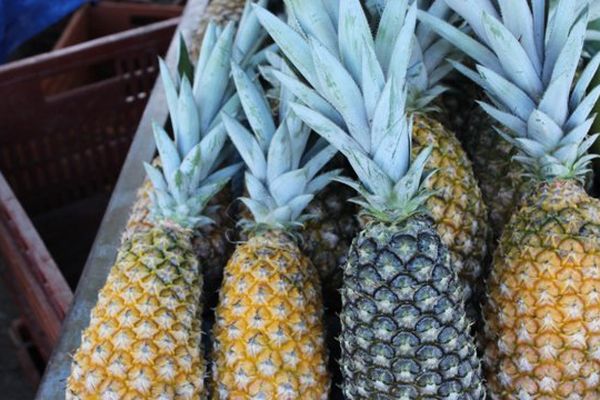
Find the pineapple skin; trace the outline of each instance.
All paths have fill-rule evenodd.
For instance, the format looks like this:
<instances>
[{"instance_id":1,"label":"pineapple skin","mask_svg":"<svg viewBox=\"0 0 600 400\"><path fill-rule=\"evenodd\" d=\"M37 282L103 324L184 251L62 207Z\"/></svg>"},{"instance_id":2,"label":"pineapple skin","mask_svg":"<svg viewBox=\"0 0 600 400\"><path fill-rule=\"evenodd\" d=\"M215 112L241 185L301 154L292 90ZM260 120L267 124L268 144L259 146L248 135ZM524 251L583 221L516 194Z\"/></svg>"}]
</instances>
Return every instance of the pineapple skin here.
<instances>
[{"instance_id":1,"label":"pineapple skin","mask_svg":"<svg viewBox=\"0 0 600 400\"><path fill-rule=\"evenodd\" d=\"M312 216L308 221L304 222L304 227L298 232L300 236L300 247L302 251L311 261L319 275L327 306L335 309L339 308L339 296L338 291L342 283L342 267L345 263L352 240L361 229L357 218L358 208L347 200L355 196L351 189L340 183L333 182L319 192L307 207L304 214ZM239 219L251 220L252 216L247 207L241 206ZM244 231L239 236L239 241L248 241L248 236Z\"/></svg>"},{"instance_id":2,"label":"pineapple skin","mask_svg":"<svg viewBox=\"0 0 600 400\"><path fill-rule=\"evenodd\" d=\"M484 308L487 344L484 360L492 399L577 399L590 400L600 398L600 201L588 196L580 184L574 181L557 181L541 184L525 198L505 229L496 252L487 288L488 300Z\"/></svg>"},{"instance_id":3,"label":"pineapple skin","mask_svg":"<svg viewBox=\"0 0 600 400\"><path fill-rule=\"evenodd\" d=\"M426 201L426 207L431 214L443 243L448 247L453 265L465 287L465 298L470 298L473 292L480 284L480 279L483 271L482 264L487 252L488 223L487 218L487 210L470 162L456 136L437 121L423 114L417 114L414 119L412 156L416 156L427 146L434 146L426 168L438 170L424 187L436 193Z\"/></svg>"},{"instance_id":4,"label":"pineapple skin","mask_svg":"<svg viewBox=\"0 0 600 400\"><path fill-rule=\"evenodd\" d=\"M323 309L320 284L317 272L292 239L282 233L267 233L253 236L245 243L239 245L227 265L216 311L216 320L214 328L213 378L216 383L214 398L233 400L256 398L288 400L295 399L327 399L330 387L330 377L327 371L328 354L324 342Z\"/></svg>"},{"instance_id":5,"label":"pineapple skin","mask_svg":"<svg viewBox=\"0 0 600 400\"><path fill-rule=\"evenodd\" d=\"M347 201L355 195L350 188L340 183L335 182L330 184L316 196L306 209L306 214L311 215L313 218L306 222L304 228L301 232L302 238L302 251L308 256L319 273L327 303L333 306L339 296L337 292L342 283L342 267L345 263L352 240L360 230L358 221L356 217L358 211L355 205Z\"/></svg>"},{"instance_id":6,"label":"pineapple skin","mask_svg":"<svg viewBox=\"0 0 600 400\"><path fill-rule=\"evenodd\" d=\"M214 224L202 226L196 229L192 238L193 247L197 258L204 261L202 270L204 286L203 292L207 298L209 305L214 305L216 299L214 299L222 281L224 267L233 252L233 243L228 237L234 226L233 219L227 214L227 207L232 196L231 190L227 187L214 197L209 204L217 206L213 211L208 210L207 215L214 220ZM150 219L150 194L153 189L151 182L147 178L138 190L137 197L130 214L122 240L129 240L135 233L151 230L154 226Z\"/></svg>"},{"instance_id":7,"label":"pineapple skin","mask_svg":"<svg viewBox=\"0 0 600 400\"><path fill-rule=\"evenodd\" d=\"M195 33L192 37L192 40L190 48L190 55L192 60L197 60L206 29L211 20L219 26L225 26L229 21L238 22L242 15L246 1L247 0L211 0L202 15Z\"/></svg>"},{"instance_id":8,"label":"pineapple skin","mask_svg":"<svg viewBox=\"0 0 600 400\"><path fill-rule=\"evenodd\" d=\"M525 176L525 172L522 165L512 159L517 153L513 146L493 130L494 121L480 107L476 107L471 111L469 123L465 129L465 135L463 141L464 148L471 159L475 175L479 182L484 201L488 208L489 214L489 220L492 236L492 245L494 245L500 237L505 226L519 203L521 196L529 190L530 181Z\"/></svg>"},{"instance_id":9,"label":"pineapple skin","mask_svg":"<svg viewBox=\"0 0 600 400\"><path fill-rule=\"evenodd\" d=\"M340 338L342 353L340 364L344 378L343 391L347 399L431 399L464 400L485 398L480 368L464 307L462 287L451 265L448 252L429 217L415 215L399 225L370 222L353 242L344 274L341 315L342 331Z\"/></svg>"},{"instance_id":10,"label":"pineapple skin","mask_svg":"<svg viewBox=\"0 0 600 400\"><path fill-rule=\"evenodd\" d=\"M71 374L68 379L66 398L70 400L92 400L108 398L131 399L149 398L156 399L199 399L203 394L203 380L206 367L202 351L200 321L197 316L201 313L200 296L202 281L198 263L191 246L189 233L163 228L156 228L136 233L122 244L115 263L92 311L89 325L82 335L81 345L73 357Z\"/></svg>"}]
</instances>

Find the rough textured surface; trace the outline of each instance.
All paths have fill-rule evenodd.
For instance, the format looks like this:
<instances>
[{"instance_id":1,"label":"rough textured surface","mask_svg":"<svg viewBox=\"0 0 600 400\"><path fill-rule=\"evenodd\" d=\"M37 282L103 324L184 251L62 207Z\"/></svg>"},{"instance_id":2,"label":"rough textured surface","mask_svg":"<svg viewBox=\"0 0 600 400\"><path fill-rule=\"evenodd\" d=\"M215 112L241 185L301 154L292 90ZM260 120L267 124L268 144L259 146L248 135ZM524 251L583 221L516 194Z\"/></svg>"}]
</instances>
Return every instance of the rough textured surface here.
<instances>
[{"instance_id":1,"label":"rough textured surface","mask_svg":"<svg viewBox=\"0 0 600 400\"><path fill-rule=\"evenodd\" d=\"M327 350L324 344L323 310L319 280L316 270L290 238L280 234L268 234L252 237L246 244L240 244L225 269L224 279L216 312L213 376L216 383L215 398L233 400L250 398L292 400L300 398L319 400L328 398L330 379L327 369Z\"/></svg>"},{"instance_id":2,"label":"rough textured surface","mask_svg":"<svg viewBox=\"0 0 600 400\"><path fill-rule=\"evenodd\" d=\"M206 214L216 222L214 224L198 228L194 233L193 246L198 259L203 260L202 271L204 282L204 293L209 306L214 306L216 302L216 296L222 280L224 267L233 252L233 243L229 240L235 225L233 219L229 216L227 211L231 200L231 191L227 188L218 194L209 202L209 207L216 207ZM136 232L142 232L151 229L154 225L150 220L150 213L149 209L150 201L149 193L152 189L152 184L147 178L138 192L123 237L124 241Z\"/></svg>"},{"instance_id":3,"label":"rough textured surface","mask_svg":"<svg viewBox=\"0 0 600 400\"><path fill-rule=\"evenodd\" d=\"M413 131L413 155L417 154L427 146L433 146L433 151L426 168L438 170L427 184L427 188L437 193L427 201L426 206L433 218L439 234L443 242L449 249L453 265L465 286L465 296L470 297L473 288L481 285L482 263L487 251L487 238L488 232L487 211L470 162L455 135L433 119L423 115L415 115Z\"/></svg>"},{"instance_id":4,"label":"rough textured surface","mask_svg":"<svg viewBox=\"0 0 600 400\"><path fill-rule=\"evenodd\" d=\"M357 196L356 192L346 186L335 182L327 186L307 207L306 213L315 217L307 222L302 233L302 247L304 252L311 260L319 272L327 305L337 308L339 296L338 290L341 286L342 280L342 267L346 261L351 242L360 229L356 216L358 211L356 206L347 200Z\"/></svg>"},{"instance_id":5,"label":"rough textured surface","mask_svg":"<svg viewBox=\"0 0 600 400\"><path fill-rule=\"evenodd\" d=\"M195 60L199 57L199 52L206 29L210 21L214 21L218 25L222 26L231 21L238 22L243 12L246 0L211 0L208 5L200 20L197 28L192 38L190 49L191 60Z\"/></svg>"},{"instance_id":6,"label":"rough textured surface","mask_svg":"<svg viewBox=\"0 0 600 400\"><path fill-rule=\"evenodd\" d=\"M485 308L487 347L484 359L492 398L497 399L509 398L545 400L556 399L600 399L600 201L589 197L578 183L573 181L556 181L541 184L525 199L505 229L496 252L488 286L489 300Z\"/></svg>"},{"instance_id":7,"label":"rough textured surface","mask_svg":"<svg viewBox=\"0 0 600 400\"><path fill-rule=\"evenodd\" d=\"M472 162L474 173L479 182L484 201L488 208L490 225L492 233L493 246L499 238L505 225L513 213L521 197L528 189L528 181L523 175L525 171L518 162L511 160L516 153L516 149L496 132L493 127L496 123L478 106L471 111L469 121L466 128L463 141L464 147Z\"/></svg>"},{"instance_id":8,"label":"rough textured surface","mask_svg":"<svg viewBox=\"0 0 600 400\"><path fill-rule=\"evenodd\" d=\"M342 294L343 304L341 316L342 332L340 339L342 348L341 366L344 377L344 394L349 400L362 399L442 399L463 400L484 398L480 369L464 308L462 288L455 272L450 265L448 251L435 230L431 218L413 217L399 225L369 224L353 242L344 275Z\"/></svg>"},{"instance_id":9,"label":"rough textured surface","mask_svg":"<svg viewBox=\"0 0 600 400\"><path fill-rule=\"evenodd\" d=\"M320 192L316 196L306 209L305 214L313 216L310 220L306 222L303 229L299 230L301 251L307 255L318 272L320 277L326 304L330 308L339 309L339 295L338 291L341 285L343 272L342 267L345 263L352 240L361 228L357 219L358 207L347 201L358 194L344 184L333 182ZM246 207L242 206L240 211L239 219L252 219L252 215ZM240 232L240 241L249 240L246 233Z\"/></svg>"},{"instance_id":10,"label":"rough textured surface","mask_svg":"<svg viewBox=\"0 0 600 400\"><path fill-rule=\"evenodd\" d=\"M92 311L90 324L82 335L82 344L73 357L72 371L68 381L67 399L81 399L122 398L197 399L203 392L203 379L205 368L201 343L200 318L200 297L202 281L197 260L192 250L189 234L156 228L144 232L136 233L122 244L116 261Z\"/></svg>"}]
</instances>

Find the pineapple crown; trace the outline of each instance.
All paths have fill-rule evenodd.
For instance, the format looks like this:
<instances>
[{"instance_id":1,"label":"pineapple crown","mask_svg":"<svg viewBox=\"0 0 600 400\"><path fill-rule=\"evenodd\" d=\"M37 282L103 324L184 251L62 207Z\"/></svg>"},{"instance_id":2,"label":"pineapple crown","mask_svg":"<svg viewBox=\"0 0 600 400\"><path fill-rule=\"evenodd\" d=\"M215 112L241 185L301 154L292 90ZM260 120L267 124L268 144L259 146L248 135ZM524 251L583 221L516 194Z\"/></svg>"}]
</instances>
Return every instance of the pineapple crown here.
<instances>
[{"instance_id":1,"label":"pineapple crown","mask_svg":"<svg viewBox=\"0 0 600 400\"><path fill-rule=\"evenodd\" d=\"M262 49L267 34L261 27L252 8L252 4L263 6L267 4L269 0L261 0L256 3L247 1L238 28L234 22L229 22L224 28L210 21L206 29L195 68L189 59L189 53L183 40L179 48L179 68L172 76L163 60L159 59L160 73L164 88L175 139L186 137L190 140L197 138L196 133L202 137L221 122L221 111L234 116L242 110L231 76L231 62L235 61L244 68L251 68L262 61L268 48ZM192 84L192 92L195 105L189 112L195 114L193 117L189 115L178 116L178 100L182 77L187 77ZM192 123L194 130L193 136L184 133L179 135L179 123L184 124Z\"/></svg>"},{"instance_id":2,"label":"pineapple crown","mask_svg":"<svg viewBox=\"0 0 600 400\"><path fill-rule=\"evenodd\" d=\"M253 221L245 220L240 222L246 229L257 230L290 230L301 225L308 216L303 214L304 209L313 200L315 194L326 186L331 180L339 175L339 170L330 171L317 175L336 153L336 149L321 140L306 152L309 136L311 131L288 107L293 98L285 88L279 87L279 122L277 126L272 114L271 107L262 87L257 81L256 74L252 76L235 64L232 67L233 77L251 132L235 119L226 114L222 116L228 135L246 164L245 183L249 197L244 197L240 200L247 206L253 217ZM267 56L271 65L280 65L284 62L274 53Z\"/></svg>"},{"instance_id":3,"label":"pineapple crown","mask_svg":"<svg viewBox=\"0 0 600 400\"><path fill-rule=\"evenodd\" d=\"M147 163L144 165L148 176L153 185L153 190L150 194L152 202L151 210L154 220L188 229L209 224L213 222L209 217L202 215L208 203L226 184L230 179L240 168L241 164L230 165L216 171L217 161L225 143L226 136L223 129L216 129L207 135L187 153L182 153L178 148L177 143L171 140L165 130L155 123L153 127L155 139L161 162L161 169L157 168Z\"/></svg>"},{"instance_id":4,"label":"pineapple crown","mask_svg":"<svg viewBox=\"0 0 600 400\"><path fill-rule=\"evenodd\" d=\"M310 36L315 38L340 60L348 61L346 65L354 76L360 74L360 59L352 53L360 44L344 43L348 38L343 36L346 31L353 28L354 20L339 20L340 0L319 0L315 1L285 0L288 16L288 24L306 40ZM430 103L447 89L438 83L453 69L444 59L455 48L445 40L439 40L433 32L425 26L418 26L414 34L412 52L408 74L408 95L407 108L414 110L426 111ZM393 38L407 21L403 18L406 12L397 13L391 17L397 19L382 18L387 0L374 0L366 3L374 19L378 20L379 34L383 37L378 42L375 50L382 61L383 71L387 69L393 48L389 46L382 46L386 39ZM410 4L415 3L442 19L451 19L452 13L442 0L425 1L421 0L392 0L406 11Z\"/></svg>"},{"instance_id":5,"label":"pineapple crown","mask_svg":"<svg viewBox=\"0 0 600 400\"><path fill-rule=\"evenodd\" d=\"M312 14L330 22L331 26L339 26L339 42L326 44L316 38L319 32L302 34L264 9L256 8L257 17L288 59L307 81L308 85L302 82L288 70L270 72L304 104L294 103L291 107L297 116L346 156L358 176L360 183L344 178L336 178L358 191L362 198L354 200L368 213L382 221L397 222L421 210L421 206L431 194L424 189L423 181L431 174L424 174L425 164L432 148L425 149L410 165L412 121L405 113L409 59L416 21L416 3L409 7L402 1L386 2L377 36L373 38L366 16L358 0L339 1L338 22L331 22L330 9L320 2L310 2ZM382 21L406 21L391 37L388 27L395 24Z\"/></svg>"},{"instance_id":6,"label":"pineapple crown","mask_svg":"<svg viewBox=\"0 0 600 400\"><path fill-rule=\"evenodd\" d=\"M582 180L589 170L589 163L595 156L586 154L598 135L587 136L594 119L590 114L600 94L600 86L585 94L600 63L600 56L592 59L574 83L576 71L582 54L589 16L586 1L558 0L546 19L546 0L532 1L532 9L526 0L498 0L499 9L492 0L446 0L447 4L468 22L477 39L472 38L436 17L423 12L418 13L421 20L476 61L478 73L459 63L453 63L458 70L481 86L491 102L479 102L484 110L508 130L495 130L520 150L516 158L536 179L573 178Z\"/></svg>"},{"instance_id":7,"label":"pineapple crown","mask_svg":"<svg viewBox=\"0 0 600 400\"><path fill-rule=\"evenodd\" d=\"M418 110L427 110L429 104L448 89L439 83L452 71L452 67L446 60L455 49L451 43L438 37L428 26L417 22L415 33L408 77L409 90L407 103L409 109ZM408 7L409 3L416 3L419 9L451 23L456 22L457 17L443 0L411 0L402 2L404 7ZM366 6L379 25L383 23L394 28L387 33L392 37L401 27L405 21L382 21L381 17L387 1L399 1L397 0L372 0L366 2Z\"/></svg>"},{"instance_id":8,"label":"pineapple crown","mask_svg":"<svg viewBox=\"0 0 600 400\"><path fill-rule=\"evenodd\" d=\"M184 42L180 42L178 71L172 75L163 60L159 60L160 74L165 92L173 133L173 141L161 126L154 124L153 130L161 166L156 167L146 163L145 168L154 190L150 193L152 218L156 221L188 229L212 223L211 219L202 214L211 198L218 193L236 172L241 168L241 164L229 165L225 162L233 155L226 143L227 135L220 116L222 112L239 115L241 105L231 78L231 61L235 60L246 67L265 56L258 51L266 35L260 26L248 1L238 29L232 22L222 29L211 22L207 27L196 66L191 64ZM264 5L266 1L257 3Z\"/></svg>"}]
</instances>

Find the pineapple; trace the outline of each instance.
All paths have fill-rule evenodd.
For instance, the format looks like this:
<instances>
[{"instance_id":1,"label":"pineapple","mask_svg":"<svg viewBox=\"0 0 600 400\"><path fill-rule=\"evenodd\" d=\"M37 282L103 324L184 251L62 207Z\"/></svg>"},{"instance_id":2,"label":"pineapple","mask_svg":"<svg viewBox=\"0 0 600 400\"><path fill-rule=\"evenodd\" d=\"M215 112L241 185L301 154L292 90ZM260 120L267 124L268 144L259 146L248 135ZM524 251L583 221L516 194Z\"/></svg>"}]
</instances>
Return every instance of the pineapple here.
<instances>
[{"instance_id":1,"label":"pineapple","mask_svg":"<svg viewBox=\"0 0 600 400\"><path fill-rule=\"evenodd\" d=\"M191 85L185 76L181 82L181 90L177 100L180 113L170 115L176 126L174 142L158 124L153 127L162 167L144 165L152 183L149 227L135 232L123 240L115 262L92 310L89 325L82 334L81 345L73 357L72 370L67 385L66 399L92 399L109 398L196 399L205 394L203 389L205 368L200 329L202 278L201 269L206 261L197 259L192 247L193 231L214 222L202 213L212 197L218 194L241 165L232 165L216 170L221 162L222 151L227 137L222 123L217 124L205 137L201 137L195 109Z\"/></svg>"},{"instance_id":2,"label":"pineapple","mask_svg":"<svg viewBox=\"0 0 600 400\"><path fill-rule=\"evenodd\" d=\"M590 63L576 79L576 71L582 52L589 15L588 8L570 0L559 0L553 13L546 19L546 1L532 2L532 10L526 1L514 2L510 13L500 13L492 1L482 1L475 7L465 7L463 2L447 0L449 4L468 21L476 34L477 42L436 19L421 14L437 30L476 60L479 74L465 68L465 73L483 87L491 102L480 105L506 129L497 131L519 150L515 157L532 181L532 188L522 200L505 228L494 256L492 271L487 285L488 297L484 310L487 344L485 359L490 393L493 399L599 399L600 393L600 202L586 194L583 184L593 157L586 152L599 135L587 135L594 119L590 114L600 95L600 86L588 89L599 63ZM502 10L507 4L499 1Z\"/></svg>"},{"instance_id":3,"label":"pineapple","mask_svg":"<svg viewBox=\"0 0 600 400\"><path fill-rule=\"evenodd\" d=\"M338 10L340 31L339 42L324 44L317 32L301 35L265 10L256 9L258 18L296 68L306 76L309 86L302 86L302 92L314 98L310 107L297 103L292 106L293 111L308 125L345 155L359 178L359 182L346 178L337 179L358 191L361 197L355 200L369 217L363 229L353 241L345 268L342 295L341 363L344 396L349 399L396 399L415 398L482 399L484 394L476 352L465 311L463 289L448 251L425 205L433 194L426 182L433 176L423 172L433 149L426 146L411 162L411 137L414 125L405 113L408 87L406 83L410 52L417 6L408 7L405 1L386 2L383 17L392 20L407 19L400 30L384 38L382 31L388 27L382 24L375 40L359 0L343 0ZM394 62L388 64L374 49L385 44L394 49ZM328 9L315 1L312 15L326 15ZM338 58L335 49L342 49L348 57Z\"/></svg>"},{"instance_id":4,"label":"pineapple","mask_svg":"<svg viewBox=\"0 0 600 400\"><path fill-rule=\"evenodd\" d=\"M333 182L318 193L306 209L306 213L312 217L304 223L303 228L300 232L302 240L300 244L303 251L310 259L318 271L322 282L324 299L326 307L334 311L339 310L340 301L339 290L341 284L342 266L345 261L352 239L359 230L359 225L356 216L357 208L346 203L353 194L347 187L337 182ZM266 93L273 105L273 112L280 114L285 110L279 108L279 91L284 90L275 75L279 72L292 73L292 71L280 55L273 53L267 53L268 65L259 66L263 76L273 87ZM337 169L347 170L347 163L344 158L338 155L328 164ZM242 217L248 217L249 212L244 210Z\"/></svg>"},{"instance_id":5,"label":"pineapple","mask_svg":"<svg viewBox=\"0 0 600 400\"><path fill-rule=\"evenodd\" d=\"M486 254L488 229L486 209L469 161L454 134L436 121L429 105L445 89L437 83L452 69L442 61L453 47L444 41L436 40L434 33L419 25L416 29L416 40L410 63L407 107L416 113L413 134L413 156L430 143L434 143L434 149L428 168L441 170L436 176L427 183L433 194L426 203L442 239L449 249L455 267L465 285L465 295L469 297L472 289L478 285L482 271L481 264ZM287 0L291 26L301 38L312 35L339 59L353 62L349 69L354 80L359 81L363 72L361 62L357 60L362 44L350 42L348 38L356 22L352 19L338 21L341 4L339 0L309 2L298 0ZM389 37L395 34L406 23L402 17L381 14L378 45L374 50L381 60L382 70L373 72L375 80L381 81L381 76L404 55L396 54ZM342 124L341 116L351 111L337 112L311 91L292 73L278 73L277 77L309 107L326 110L335 122ZM305 49L284 46L277 26L269 30L286 55L296 66L300 74L308 81L315 80L314 69ZM449 19L450 12L441 0L435 0L430 7L432 13ZM357 115L349 120L351 129L356 124L364 128L365 119ZM384 7L388 1L377 1L373 9ZM402 0L399 5L406 8L411 1ZM368 108L374 108L374 99L369 99ZM350 110L354 105L344 105Z\"/></svg>"},{"instance_id":6,"label":"pineapple","mask_svg":"<svg viewBox=\"0 0 600 400\"><path fill-rule=\"evenodd\" d=\"M220 110L227 110L232 115L240 114L241 108L230 77L230 62L237 59L245 68L249 66L263 43L264 36L251 10L250 2L248 1L240 27L235 32L232 23L222 30L213 23L208 26L201 53L191 77L193 81L192 88L197 114L202 116L203 120L200 126L200 133L203 138L220 120ZM222 270L233 250L233 246L228 238L229 232L234 229L233 219L227 213L228 207L232 200L232 189L227 187L212 199L206 213L216 223L199 227L194 231L193 246L198 258L207 261L203 271L205 288L203 292L209 296L216 294L222 278ZM148 219L149 212L151 181L146 180L138 192L124 235L124 240L130 237L136 232L147 229L153 225ZM178 103L177 98L180 88L181 77L189 75L180 62L178 73L172 76L162 61L159 64L163 84L167 90L167 101L171 115L190 112ZM181 42L180 53L185 55L179 59L187 59L187 50ZM222 157L231 157L231 149L225 149ZM212 78L201 79L204 73L211 74ZM180 128L171 123L174 131ZM257 3L265 5L265 0ZM214 303L210 297L208 303Z\"/></svg>"},{"instance_id":7,"label":"pineapple","mask_svg":"<svg viewBox=\"0 0 600 400\"><path fill-rule=\"evenodd\" d=\"M241 199L252 215L251 220L242 220L241 225L247 230L249 239L239 244L225 268L223 284L220 291L214 328L214 355L213 376L215 383L214 397L221 399L244 399L248 398L273 399L327 399L330 386L330 377L327 371L328 356L325 341L320 281L314 266L297 245L297 230L308 216L302 212L313 198L339 172L335 170L318 175L319 171L337 152L325 143L318 142L309 151L305 151L310 131L289 109L289 93L282 91L279 103L279 124L277 128L271 113L271 108L260 85L239 67L233 67L233 75L241 102L252 131L251 133L233 118L224 115L223 119L230 137L247 166L245 181L248 196Z\"/></svg>"}]
</instances>

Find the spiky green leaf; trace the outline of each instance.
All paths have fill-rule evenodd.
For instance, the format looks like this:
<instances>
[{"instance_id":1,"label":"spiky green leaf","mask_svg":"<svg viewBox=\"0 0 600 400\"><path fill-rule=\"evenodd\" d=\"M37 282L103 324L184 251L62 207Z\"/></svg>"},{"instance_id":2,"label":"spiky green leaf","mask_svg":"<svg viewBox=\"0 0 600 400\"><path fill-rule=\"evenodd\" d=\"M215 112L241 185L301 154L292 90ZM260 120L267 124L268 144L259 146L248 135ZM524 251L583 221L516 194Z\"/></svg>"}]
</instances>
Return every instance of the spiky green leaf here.
<instances>
[{"instance_id":1,"label":"spiky green leaf","mask_svg":"<svg viewBox=\"0 0 600 400\"><path fill-rule=\"evenodd\" d=\"M223 113L222 115L222 119L229 136L239 153L254 176L261 180L266 180L267 168L265 156L259 144L251 133L242 126L239 122Z\"/></svg>"},{"instance_id":2,"label":"spiky green leaf","mask_svg":"<svg viewBox=\"0 0 600 400\"><path fill-rule=\"evenodd\" d=\"M232 73L240 100L246 116L260 146L266 152L276 129L274 121L271 114L271 108L261 87L254 81L236 64L232 64Z\"/></svg>"}]
</instances>

